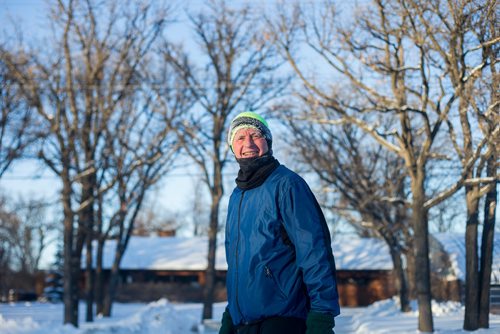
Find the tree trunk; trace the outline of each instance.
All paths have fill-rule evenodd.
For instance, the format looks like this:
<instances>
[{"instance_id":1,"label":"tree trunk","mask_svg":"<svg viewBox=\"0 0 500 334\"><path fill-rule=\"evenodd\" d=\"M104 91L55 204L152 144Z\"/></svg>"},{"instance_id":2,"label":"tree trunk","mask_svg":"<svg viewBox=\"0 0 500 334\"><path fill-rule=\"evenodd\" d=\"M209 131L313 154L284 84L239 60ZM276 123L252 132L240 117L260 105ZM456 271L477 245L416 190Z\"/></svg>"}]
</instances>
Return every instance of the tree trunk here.
<instances>
[{"instance_id":1,"label":"tree trunk","mask_svg":"<svg viewBox=\"0 0 500 334\"><path fill-rule=\"evenodd\" d=\"M399 285L400 307L402 312L411 312L410 301L410 284L407 273L410 264L406 255L406 262L405 259L404 248L400 244L400 242L397 237L393 236L392 238L394 246L393 247L397 252L397 257L393 260L396 273L399 278ZM408 222L408 209L404 206L398 206L396 209L395 219L399 222L403 221ZM397 193L401 198L405 198L405 186L403 182L400 182L398 187ZM410 241L406 238L407 247ZM405 225L409 225L406 222Z\"/></svg>"},{"instance_id":2,"label":"tree trunk","mask_svg":"<svg viewBox=\"0 0 500 334\"><path fill-rule=\"evenodd\" d=\"M408 294L408 286L403 265L401 248L398 242L394 237L389 234L385 235L381 233L384 240L389 247L391 257L394 268L394 272L398 291L400 299L400 308L402 312L408 312L412 309L410 309Z\"/></svg>"},{"instance_id":3,"label":"tree trunk","mask_svg":"<svg viewBox=\"0 0 500 334\"><path fill-rule=\"evenodd\" d=\"M403 266L402 255L400 251L391 250L391 255L397 280L396 281L398 289L400 300L400 308L402 312L410 312L411 310L409 301L407 280Z\"/></svg>"},{"instance_id":4,"label":"tree trunk","mask_svg":"<svg viewBox=\"0 0 500 334\"><path fill-rule=\"evenodd\" d=\"M86 240L86 284L85 288L86 300L86 322L93 322L93 315L94 293L94 272L92 266L92 238L91 234L88 234Z\"/></svg>"},{"instance_id":5,"label":"tree trunk","mask_svg":"<svg viewBox=\"0 0 500 334\"><path fill-rule=\"evenodd\" d=\"M92 256L93 250L92 243L94 236L93 230L94 228L94 196L93 191L95 184L95 177L91 174L83 178L83 185L81 203L88 203L86 207L81 210L79 225L85 227L84 231L86 235L85 241L86 253L86 272L85 289L86 311L86 322L93 322L94 287L94 276ZM87 161L91 161L89 157L87 157Z\"/></svg>"},{"instance_id":6,"label":"tree trunk","mask_svg":"<svg viewBox=\"0 0 500 334\"><path fill-rule=\"evenodd\" d=\"M81 253L73 252L71 260L71 284L72 288L71 297L71 304L72 318L76 324L77 328L78 326L79 297L79 280L81 272L80 265L81 265L81 261L80 257Z\"/></svg>"},{"instance_id":7,"label":"tree trunk","mask_svg":"<svg viewBox=\"0 0 500 334\"><path fill-rule=\"evenodd\" d=\"M111 269L109 281L108 286L104 300L104 305L103 314L106 318L111 316L112 307L118 286L119 283L120 265L124 252L127 246L128 240L132 226L130 226L130 230L128 231L124 241L118 238L117 243L113 265ZM136 209L134 216L139 211L140 203ZM123 212L123 218L125 215Z\"/></svg>"},{"instance_id":8,"label":"tree trunk","mask_svg":"<svg viewBox=\"0 0 500 334\"><path fill-rule=\"evenodd\" d=\"M103 256L104 240L99 239L97 250L96 261L96 272L95 291L96 311L96 315L103 314L104 310L104 293L103 295L104 287L103 262Z\"/></svg>"},{"instance_id":9,"label":"tree trunk","mask_svg":"<svg viewBox=\"0 0 500 334\"><path fill-rule=\"evenodd\" d=\"M111 270L108 288L105 295L104 302L103 316L107 317L111 317L112 305L115 297L116 291L119 281L119 262L118 258L121 259L121 256L118 256L118 250Z\"/></svg>"},{"instance_id":10,"label":"tree trunk","mask_svg":"<svg viewBox=\"0 0 500 334\"><path fill-rule=\"evenodd\" d=\"M102 315L104 307L104 286L103 263L103 251L106 238L103 234L103 193L99 191L96 198L97 200L96 229L97 248L96 253L95 283L95 295L96 311L96 315Z\"/></svg>"},{"instance_id":11,"label":"tree trunk","mask_svg":"<svg viewBox=\"0 0 500 334\"><path fill-rule=\"evenodd\" d=\"M113 264L111 270L110 277L104 302L103 316L107 317L111 316L112 305L114 301L120 278L120 264L132 233L135 221L140 210L146 191L149 187L145 183L142 188L138 190L139 194L135 194L138 196L130 218L127 225L126 222L126 218L131 209L127 205L128 200L125 199L126 187L125 179L121 179L119 182L119 190L121 201L119 213L120 218L118 224L120 231L118 235Z\"/></svg>"},{"instance_id":12,"label":"tree trunk","mask_svg":"<svg viewBox=\"0 0 500 334\"><path fill-rule=\"evenodd\" d=\"M478 209L479 203L478 190L478 186L466 187L467 217L465 241L466 255L465 302L465 309L463 329L471 331L479 328L478 320L479 322L479 297L478 293L479 289L478 260Z\"/></svg>"},{"instance_id":13,"label":"tree trunk","mask_svg":"<svg viewBox=\"0 0 500 334\"><path fill-rule=\"evenodd\" d=\"M206 281L204 289L204 298L202 319L211 319L213 315L213 308L216 272L215 268L216 252L217 242L218 222L220 201L222 196L222 184L217 185L218 189L212 196L212 202L210 216L210 221L208 233L208 253L207 260Z\"/></svg>"},{"instance_id":14,"label":"tree trunk","mask_svg":"<svg viewBox=\"0 0 500 334\"><path fill-rule=\"evenodd\" d=\"M490 298L490 287L494 241L495 221L496 217L497 197L498 192L496 186L494 185L486 196L484 208L484 225L482 234L480 267L479 282L479 328L489 328ZM488 160L487 171L487 176L495 176L497 172L496 159L496 155L495 154Z\"/></svg>"},{"instance_id":15,"label":"tree trunk","mask_svg":"<svg viewBox=\"0 0 500 334\"><path fill-rule=\"evenodd\" d=\"M406 273L408 284L409 299L415 299L417 298L415 278L416 277L415 262L415 255L413 249L414 249L413 242L412 240L408 246L410 251L405 252L406 262L407 264Z\"/></svg>"},{"instance_id":16,"label":"tree trunk","mask_svg":"<svg viewBox=\"0 0 500 334\"><path fill-rule=\"evenodd\" d=\"M64 298L63 296L64 304L64 323L67 324L68 323L78 327L78 308L75 309L75 305L74 301L77 291L75 284L74 273L72 269L72 231L67 228L68 225L72 225L73 222L71 217L66 217L64 223L65 227L64 236L64 264L63 268L64 276Z\"/></svg>"},{"instance_id":17,"label":"tree trunk","mask_svg":"<svg viewBox=\"0 0 500 334\"><path fill-rule=\"evenodd\" d=\"M78 327L78 292L76 284L77 282L73 268L73 236L74 232L73 219L73 212L71 208L71 186L68 175L66 180L63 181L62 197L64 217L64 230L63 234L64 244L64 266L63 264L64 282L63 286L64 292L63 300L64 302L64 324L71 324L76 327Z\"/></svg>"},{"instance_id":18,"label":"tree trunk","mask_svg":"<svg viewBox=\"0 0 500 334\"><path fill-rule=\"evenodd\" d=\"M428 213L424 206L425 195L424 190L424 179L423 175L418 175L415 180L412 180L412 192L413 196L412 213L413 227L415 236L414 239L415 263L415 280L419 312L418 327L421 332L433 332L433 321L431 305L430 270L428 230Z\"/></svg>"}]
</instances>

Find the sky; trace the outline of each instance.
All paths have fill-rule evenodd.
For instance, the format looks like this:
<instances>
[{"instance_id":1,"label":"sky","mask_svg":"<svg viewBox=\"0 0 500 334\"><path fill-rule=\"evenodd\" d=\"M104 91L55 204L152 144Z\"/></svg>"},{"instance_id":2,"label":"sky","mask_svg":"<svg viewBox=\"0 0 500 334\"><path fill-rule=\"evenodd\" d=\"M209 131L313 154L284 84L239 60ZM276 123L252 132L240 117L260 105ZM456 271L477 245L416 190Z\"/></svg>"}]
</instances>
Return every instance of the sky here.
<instances>
[{"instance_id":1,"label":"sky","mask_svg":"<svg viewBox=\"0 0 500 334\"><path fill-rule=\"evenodd\" d=\"M56 203L59 195L60 184L56 176L44 168L41 164L30 161L20 161L15 164L11 170L0 179L0 189L10 195L40 198L46 198L52 202ZM193 198L193 190L199 177L199 172L194 166L173 171L150 192L145 206L172 214L183 216L189 215ZM22 32L27 40L47 30L44 25L47 5L45 0L0 0L0 19L3 24L1 30L9 30L12 22L18 23L23 27ZM234 184L233 180L236 175L233 168L228 168L226 175L225 196L222 207L226 205L229 195ZM175 25L176 33L171 35L180 40L189 40L188 29L182 29L183 18ZM205 1L201 0L189 0L182 3L181 8L199 6ZM287 163L287 159L282 150L275 148L274 153L279 161ZM275 139L275 147L279 147L284 138L279 138L279 131L273 132ZM251 3L261 7L265 7L265 1L252 1ZM280 127L273 120L269 120L271 129ZM190 229L180 230L181 234L189 235ZM309 175L301 174L308 181L314 179ZM463 202L463 195L457 199ZM230 159L231 163L235 165L234 160ZM314 183L310 182L314 191ZM48 215L55 216L50 211ZM57 208L53 210L61 210Z\"/></svg>"},{"instance_id":2,"label":"sky","mask_svg":"<svg viewBox=\"0 0 500 334\"><path fill-rule=\"evenodd\" d=\"M194 196L194 189L199 183L201 175L200 170L189 159L182 167L172 171L148 193L148 198L143 208L150 208L169 215L185 216L190 215ZM31 160L16 161L11 169L0 178L0 189L14 197L44 198L51 202L57 203L61 186L57 177L44 167L42 163ZM22 27L21 31L26 41L36 39L48 30L46 26L46 16L47 3L43 0L0 0L0 20L4 23L0 33L5 32L9 35L12 31L13 22ZM177 12L181 14L171 26L175 33L168 34L173 40L187 42L192 41L190 29L186 29L187 19L181 15L186 8L192 9L200 6L207 1L199 0L189 0L184 2L178 1ZM235 185L234 180L236 176L236 162L231 155L225 170L225 194L221 208L225 207L232 189ZM281 162L286 162L286 156L279 147L283 144L278 131L273 130L274 140L274 155ZM251 1L253 6L263 7L270 4L265 1ZM202 184L205 201L208 208L209 202L207 187ZM276 129L281 126L274 120L268 120L271 129ZM184 228L177 232L189 236L191 229ZM49 217L53 217L56 213L48 212ZM311 175L302 175L308 180ZM53 211L61 210L56 206ZM223 209L220 217L224 217ZM208 221L208 212L205 217ZM188 221L193 218L187 217Z\"/></svg>"},{"instance_id":3,"label":"sky","mask_svg":"<svg viewBox=\"0 0 500 334\"><path fill-rule=\"evenodd\" d=\"M15 196L40 196L52 198L57 198L60 186L59 182L56 176L44 168L42 164L29 160L16 162L12 169L0 179L0 188ZM0 32L7 31L7 35L12 32L12 21L23 27L22 32L26 40L32 39L43 32L47 32L45 18L47 5L45 0L0 0L0 20L3 24ZM201 172L192 166L188 168L183 167L170 173L167 178L160 182L150 194L150 206L158 207L158 202L169 210L189 211L194 186ZM185 29L186 19L181 17L172 27L176 32L169 35L174 41L189 41L190 30ZM203 0L189 0L180 2L178 13L183 13L183 8L195 8L203 3ZM226 195L232 187L236 172L227 168L227 178ZM256 6L264 6L265 2L255 1ZM273 128L273 120L268 121ZM280 158L279 154L275 155Z\"/></svg>"},{"instance_id":4,"label":"sky","mask_svg":"<svg viewBox=\"0 0 500 334\"><path fill-rule=\"evenodd\" d=\"M60 183L57 177L45 168L42 164L29 160L17 161L11 169L0 180L0 189L15 197L19 196L52 198L56 199L59 195ZM155 208L160 204L173 211L185 211L189 209L189 202L192 197L191 193L199 171L194 168L182 168L171 173L150 192L150 200L147 204ZM39 33L45 31L46 0L0 0L0 20L3 24L0 30L11 32L12 21L23 27L22 32L26 40L30 40ZM178 32L172 35L179 39L185 39L186 31L177 28ZM197 5L201 4L202 0L190 0L186 3Z\"/></svg>"},{"instance_id":5,"label":"sky","mask_svg":"<svg viewBox=\"0 0 500 334\"><path fill-rule=\"evenodd\" d=\"M16 200L22 197L27 198L42 199L49 203L56 203L46 211L48 220L55 220L60 219L62 208L57 204L60 194L61 184L58 178L40 162L33 160L21 160L15 162L10 170L5 173L0 180L0 190ZM182 167L172 171L149 191L142 209L152 209L160 215L173 216L189 221L196 219L192 213L192 204L194 197L194 188L200 185L200 171L189 160ZM41 40L43 34L48 32L46 25L47 1L41 0L0 0L0 29L0 33L8 36L13 33L13 24L23 27L20 31L26 41ZM225 171L225 194L221 207L221 216L223 220L229 195L234 185L234 179L236 175L235 160L230 156L230 162ZM185 29L186 23L186 18L180 17L176 23L171 26L175 33L170 34L174 41L190 41L191 30ZM53 255L57 246L53 243L44 251L48 256L42 256L41 268L47 268L52 261ZM195 8L203 4L204 0L190 0L178 3L178 13L183 13L185 8ZM207 208L206 215L197 219L208 221L208 210L209 202L208 193L205 185L201 184ZM193 232L189 225L180 229L178 234L189 236ZM252 4L258 6L264 6L265 2L256 1ZM282 162L282 156L275 149L275 156ZM271 127L277 126L272 119L268 121ZM275 142L280 140L275 132Z\"/></svg>"},{"instance_id":6,"label":"sky","mask_svg":"<svg viewBox=\"0 0 500 334\"><path fill-rule=\"evenodd\" d=\"M14 201L22 197L27 198L42 199L49 203L56 203L53 207L46 210L47 220L54 220L60 218L61 207L57 203L60 194L61 184L58 178L41 163L34 160L21 160L14 163L10 169L0 179L0 191L9 195ZM148 195L149 200L145 202L144 208L159 210L161 214L185 214L190 208L190 202L193 197L191 193L196 179L193 175L198 175L198 171L192 168L185 168L171 172L169 176L160 182L151 189ZM36 39L46 31L47 0L0 0L0 34L12 34L13 21L22 27L21 31L26 41ZM53 261L53 255L57 247L56 243L51 243L45 251L40 264L40 268L48 268ZM184 32L182 30L174 36L181 38ZM189 229L183 229L180 233L189 233ZM197 3L202 1L190 0L190 3Z\"/></svg>"},{"instance_id":7,"label":"sky","mask_svg":"<svg viewBox=\"0 0 500 334\"><path fill-rule=\"evenodd\" d=\"M207 327L200 326L198 321L201 317L201 304L172 304L164 299L150 304L116 304L115 315L112 319L98 319L95 324L83 324L78 330L68 326L62 326L62 304L28 303L0 304L0 332L6 334L30 333L35 334L58 333L62 334L91 333L155 333L159 332L177 334L191 333L194 326L202 333L215 333ZM417 319L417 311L402 315L397 308L397 300L387 300L375 304L368 308L345 309L337 320L337 333L375 334L416 333ZM58 181L56 177L31 161L15 163L15 168L6 174L0 181L0 188L10 194L58 198ZM43 11L45 0L0 0L0 20L4 29L9 23L9 16L15 20L21 19L25 36L35 34L43 28L42 21L44 17ZM177 171L159 185L152 195L162 205L183 210L188 206L192 190L194 169L191 174L181 171ZM455 303L433 304L436 334L467 333L461 329L463 315L463 307ZM500 333L500 316L491 316L491 330L481 330L474 333ZM216 305L214 315L216 324L226 304L221 303ZM80 311L84 311L84 307L80 307Z\"/></svg>"},{"instance_id":8,"label":"sky","mask_svg":"<svg viewBox=\"0 0 500 334\"><path fill-rule=\"evenodd\" d=\"M17 161L11 169L0 180L0 189L6 191L10 194L16 196L25 196L38 198L40 196L57 199L60 187L60 183L57 177L45 168L42 164L29 160ZM44 25L47 5L45 0L0 0L0 21L4 22L2 30L11 29L12 25L12 21L18 23L23 27L22 32L28 41L40 31L46 31ZM159 198L170 207L183 209L186 203L185 199L189 197L189 188L188 183L193 177L184 171L178 171L172 174L170 178L157 186L153 193L153 198ZM165 190L169 189L175 189L175 195Z\"/></svg>"}]
</instances>

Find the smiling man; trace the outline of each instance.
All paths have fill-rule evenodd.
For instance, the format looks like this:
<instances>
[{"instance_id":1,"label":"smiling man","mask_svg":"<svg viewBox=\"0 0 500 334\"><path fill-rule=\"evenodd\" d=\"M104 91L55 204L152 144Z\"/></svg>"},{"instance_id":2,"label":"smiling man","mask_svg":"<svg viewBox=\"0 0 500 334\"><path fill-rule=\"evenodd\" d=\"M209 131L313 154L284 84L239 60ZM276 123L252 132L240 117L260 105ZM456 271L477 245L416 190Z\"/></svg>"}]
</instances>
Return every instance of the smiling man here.
<instances>
[{"instance_id":1,"label":"smiling man","mask_svg":"<svg viewBox=\"0 0 500 334\"><path fill-rule=\"evenodd\" d=\"M242 128L236 132L232 148L235 155L237 159L248 158L255 158L263 156L264 154L268 152L268 147L266 139L262 133L258 129L252 128Z\"/></svg>"},{"instance_id":2,"label":"smiling man","mask_svg":"<svg viewBox=\"0 0 500 334\"><path fill-rule=\"evenodd\" d=\"M340 313L339 308L334 259L332 254L330 235L322 212L308 185L301 177L278 162L272 155L272 134L264 118L253 112L242 112L231 123L228 135L228 142L240 167L236 181L237 186L230 197L226 227L226 256L228 264L227 282L228 304L223 316L220 334L332 334L335 323L333 318Z\"/></svg>"}]
</instances>

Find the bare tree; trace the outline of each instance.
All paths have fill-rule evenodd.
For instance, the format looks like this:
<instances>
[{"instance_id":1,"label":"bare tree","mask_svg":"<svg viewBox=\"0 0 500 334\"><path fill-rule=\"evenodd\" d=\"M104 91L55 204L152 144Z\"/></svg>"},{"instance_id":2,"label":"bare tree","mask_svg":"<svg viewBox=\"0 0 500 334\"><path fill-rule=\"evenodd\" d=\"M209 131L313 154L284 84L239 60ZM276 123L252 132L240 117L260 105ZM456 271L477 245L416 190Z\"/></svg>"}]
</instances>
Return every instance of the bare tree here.
<instances>
[{"instance_id":1,"label":"bare tree","mask_svg":"<svg viewBox=\"0 0 500 334\"><path fill-rule=\"evenodd\" d=\"M205 296L202 319L211 318L215 279L215 255L219 225L219 207L224 192L223 185L222 172L227 161L228 147L225 143L225 135L230 117L239 111L257 109L263 106L283 89L284 83L276 79L275 71L280 65L269 34L265 32L259 18L251 13L248 5L235 9L230 8L225 1L210 1L200 13L188 13L201 54L199 62L195 62L179 49L169 46L164 49L165 61L171 63L177 70L187 90L197 99L197 103L193 106L190 121L185 123L178 129L186 151L203 173L203 181L207 186L211 197L208 234L208 265L206 275Z\"/></svg>"},{"instance_id":2,"label":"bare tree","mask_svg":"<svg viewBox=\"0 0 500 334\"><path fill-rule=\"evenodd\" d=\"M10 166L14 160L22 156L25 150L36 138L36 127L33 123L33 111L26 102L20 98L18 93L20 88L15 81L9 77L8 69L6 63L0 60L0 178Z\"/></svg>"},{"instance_id":3,"label":"bare tree","mask_svg":"<svg viewBox=\"0 0 500 334\"><path fill-rule=\"evenodd\" d=\"M108 135L113 135L115 128L121 131L128 124L120 116L122 112L133 105L124 105L122 101L137 93L135 86L142 77L139 73L165 23L165 12L149 4L122 4L117 2L97 3L93 1L67 1L59 0L50 8L54 39L50 46L46 45L41 49L31 51L27 48L18 50L1 47L0 58L7 66L11 78L16 81L23 100L36 111L42 128L47 133L38 155L60 179L62 185L61 200L64 210L64 322L78 326L78 281L80 274L82 249L86 243L89 254L95 223L95 211L98 207L95 199L118 184L118 180L109 178L99 179L103 173L97 171L113 167L105 157L111 155ZM92 296L88 294L87 301L91 304ZM91 321L91 313L87 311L87 319ZM138 161L136 166L143 166L142 161ZM119 205L128 205L127 200ZM120 142L125 148L128 143ZM117 169L115 176L122 172ZM88 286L87 294L91 292Z\"/></svg>"},{"instance_id":4,"label":"bare tree","mask_svg":"<svg viewBox=\"0 0 500 334\"><path fill-rule=\"evenodd\" d=\"M489 154L484 157L486 168L485 177L497 181L490 184L484 202L483 229L481 241L479 279L478 287L479 291L479 328L489 328L491 268L493 257L493 251L496 216L496 209L498 205L498 192L497 185L499 181L498 162L500 154L500 135L498 131L500 120L500 93L497 88L500 84L500 73L498 73L498 62L500 50L498 22L498 13L495 6L498 2L492 2L486 11L482 11L480 15L476 16L476 21L480 26L478 38L482 45L483 58L488 64L491 79L481 80L484 84L479 86L476 95L478 102L473 103L473 108L481 121L479 122L483 135L487 136L497 130L497 135L489 138L488 149ZM481 87L485 87L489 94L482 94ZM489 41L496 39L497 43L489 43ZM481 97L485 97L481 102Z\"/></svg>"},{"instance_id":5,"label":"bare tree","mask_svg":"<svg viewBox=\"0 0 500 334\"><path fill-rule=\"evenodd\" d=\"M183 212L176 212L161 210L155 207L149 206L147 208L143 207L136 220L134 227L133 235L146 236L154 235L159 232L170 231L174 233L184 226Z\"/></svg>"},{"instance_id":6,"label":"bare tree","mask_svg":"<svg viewBox=\"0 0 500 334\"><path fill-rule=\"evenodd\" d=\"M195 236L207 235L208 222L207 218L208 216L207 211L207 207L205 197L205 193L203 188L203 180L197 179L195 184L193 184L194 193L192 199L191 214L193 233L194 237Z\"/></svg>"},{"instance_id":7,"label":"bare tree","mask_svg":"<svg viewBox=\"0 0 500 334\"><path fill-rule=\"evenodd\" d=\"M479 274L479 327L484 328L489 328L490 301L490 289L493 253L496 216L496 210L498 206L498 192L497 185L499 181L499 164L500 148L498 144L500 140L497 133L497 137L490 138L488 151L491 153L483 158L486 163L486 177L496 180L487 192L484 204L484 219L482 236L481 241L481 254ZM490 44L486 43L483 49L484 57L489 59L489 67L491 74L491 82L485 82L487 89L490 93L485 99L482 110L486 110L480 123L483 134L493 133L492 129L499 126L500 122L500 114L499 109L500 94L497 88L500 84L500 75L497 69L497 61L500 50L500 43ZM498 35L498 29L494 22L498 22L497 12L491 11L486 16L487 24L485 27L485 33L479 35L486 37ZM478 103L474 105L482 105Z\"/></svg>"},{"instance_id":8,"label":"bare tree","mask_svg":"<svg viewBox=\"0 0 500 334\"><path fill-rule=\"evenodd\" d=\"M129 101L130 105L122 106L124 111L120 116L120 120L116 129L109 129L108 163L111 167L102 175L116 181L115 187L104 196L104 200L115 202L116 209L109 219L107 233L100 235L100 240L105 240L109 235L117 240L115 254L111 272L110 281L104 301L103 315L111 316L111 308L118 282L120 263L135 225L135 222L140 211L147 191L170 171L180 151L181 146L174 130L182 120L180 118L185 112L185 108L190 107L190 96L184 94L170 85L176 82L175 75L171 75L169 81L162 82L161 89L153 90L147 84L142 94ZM135 108L136 104L145 100L151 101L151 105L141 105L141 108ZM167 99L167 105L159 98L157 93Z\"/></svg>"},{"instance_id":9,"label":"bare tree","mask_svg":"<svg viewBox=\"0 0 500 334\"><path fill-rule=\"evenodd\" d=\"M47 220L47 209L51 207L51 203L47 203L43 199L29 198L20 198L14 205L13 209L16 215L22 224L18 230L15 245L18 250L18 256L21 261L21 270L33 274L38 270L43 252L49 244L56 240L53 234L57 229L56 222Z\"/></svg>"},{"instance_id":10,"label":"bare tree","mask_svg":"<svg viewBox=\"0 0 500 334\"><path fill-rule=\"evenodd\" d=\"M311 112L326 119L328 110L316 110L312 112L308 107L309 96L296 92L304 104L303 111L291 111L296 108L284 108L290 111L285 113L288 126L292 129L292 135L295 139L292 146L300 155L299 159L314 171L326 188L334 188L338 195L325 205L347 220L361 236L371 236L382 238L388 245L395 270L402 311L410 311L408 275L404 267L404 258L411 258L412 232L409 222L406 182L407 176L404 169L404 162L394 154L386 151L379 145L370 141L366 134L349 124L338 126L327 123L310 122ZM414 261L411 259L407 262L411 271ZM302 104L297 101L296 106Z\"/></svg>"},{"instance_id":11,"label":"bare tree","mask_svg":"<svg viewBox=\"0 0 500 334\"><path fill-rule=\"evenodd\" d=\"M0 292L4 294L9 287L14 288L13 284L26 284L33 281L35 273L38 271L42 254L49 244L54 241L53 233L56 229L56 223L47 221L46 210L49 205L42 200L31 198L21 198L15 201L3 195L0 197L0 266L2 269L2 274L0 280ZM13 281L14 273L18 282Z\"/></svg>"},{"instance_id":12,"label":"bare tree","mask_svg":"<svg viewBox=\"0 0 500 334\"><path fill-rule=\"evenodd\" d=\"M460 92L450 87L451 74L432 48L437 45L454 46L453 41L458 36L451 33L467 28L454 21L449 22L452 31L441 32L429 11L420 16L416 15L417 8L427 8L426 2L406 1L376 1L364 7L348 22L341 20L349 16L339 16L335 4L327 0L320 10L313 6L296 6L292 14L282 15L275 27L276 36L285 57L314 99L311 103L332 110L331 118L311 120L342 124L349 123L357 126L368 134L378 143L404 160L406 172L410 181L411 201L409 205L414 236L415 266L420 269L415 272L419 309L419 330L426 332L433 332L431 301L428 226L428 210L446 199L464 186L469 177L469 173L487 144L486 140L480 141L469 156L464 159L462 170L457 180L443 187L438 194L429 193L426 184L428 180L428 163L435 159L452 159L435 144L443 140L445 127L451 113L459 108ZM303 64L298 61L296 50L301 47L301 42L319 57L318 63L324 65L325 71L340 84L325 85L311 77ZM455 10L485 10L474 3L456 8L453 3L431 2L439 5L440 12L456 16ZM383 124L397 119L398 123L389 131L385 131ZM431 37L420 28L427 27L437 33ZM475 73L481 75L481 69Z\"/></svg>"},{"instance_id":13,"label":"bare tree","mask_svg":"<svg viewBox=\"0 0 500 334\"><path fill-rule=\"evenodd\" d=\"M500 127L498 123L498 89L488 89L479 83L485 79L495 86L495 67L498 62L498 47L494 46L500 41L496 15L497 1L470 1L448 2L446 6L439 3L415 1L409 1L408 12L414 31L428 39L427 45L443 65L449 79L450 89L458 101L457 112L461 132L457 133L457 128L451 118L447 120L451 140L462 165L462 171L466 177L465 192L467 207L466 237L466 274L464 330L475 330L479 328L479 299L481 294L479 284L478 232L479 218L479 200L498 183L496 169L489 170L490 178L486 184L476 181L483 176L486 160L481 159L470 167L470 161L474 161L477 154L482 152L487 160L494 156L495 146L500 137ZM487 256L492 250L492 245L485 245L483 256ZM477 103L478 100L484 101L484 95L489 96L486 103ZM473 131L478 127L483 131Z\"/></svg>"},{"instance_id":14,"label":"bare tree","mask_svg":"<svg viewBox=\"0 0 500 334\"><path fill-rule=\"evenodd\" d=\"M115 293L117 288L120 263L132 233L137 226L136 223L147 193L154 185L172 169L181 147L174 130L187 108L191 106L192 97L181 90L178 78L166 67L160 67L160 72L155 61L151 63L142 63L142 70L134 80L143 84L135 84L135 94L123 98L119 105L121 111L106 129L106 138L101 159L102 165L97 174L97 183L106 191L100 191L96 199L97 205L95 213L96 227L94 235L97 241L96 260L96 312L105 316L110 316ZM117 240L110 280L108 289L104 292L103 260L105 241L110 238ZM89 291L93 291L89 285Z\"/></svg>"},{"instance_id":15,"label":"bare tree","mask_svg":"<svg viewBox=\"0 0 500 334\"><path fill-rule=\"evenodd\" d=\"M482 328L489 328L490 300L490 288L492 267L496 214L496 209L498 205L498 192L497 187L492 187L487 193L484 204L484 218L483 231L481 241L481 255L479 271L479 281L478 285L479 293L479 313L478 326ZM498 177L498 158L499 154L498 149L494 150L487 163L487 176L492 177Z\"/></svg>"},{"instance_id":16,"label":"bare tree","mask_svg":"<svg viewBox=\"0 0 500 334\"><path fill-rule=\"evenodd\" d=\"M446 201L434 207L430 211L429 218L432 223L431 230L436 233L444 233L453 231L456 226L456 222L463 217L463 206L460 200L460 193L457 193Z\"/></svg>"}]
</instances>

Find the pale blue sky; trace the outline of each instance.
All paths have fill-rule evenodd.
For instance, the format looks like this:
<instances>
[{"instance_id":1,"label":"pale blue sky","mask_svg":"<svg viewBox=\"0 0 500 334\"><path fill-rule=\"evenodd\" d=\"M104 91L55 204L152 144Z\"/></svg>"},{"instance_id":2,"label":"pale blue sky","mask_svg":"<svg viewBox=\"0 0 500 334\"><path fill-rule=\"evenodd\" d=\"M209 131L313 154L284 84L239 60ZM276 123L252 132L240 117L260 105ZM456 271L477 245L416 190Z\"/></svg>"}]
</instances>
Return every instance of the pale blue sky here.
<instances>
[{"instance_id":1,"label":"pale blue sky","mask_svg":"<svg viewBox=\"0 0 500 334\"><path fill-rule=\"evenodd\" d=\"M0 187L10 194L39 197L42 193L46 196L51 197L57 197L58 193L59 183L58 179L50 171L44 170L43 165L29 161L22 161L16 163L10 171L6 173L0 181ZM27 41L31 41L36 34L43 31L46 22L47 4L45 0L0 0L0 19L3 23L2 33L9 33L12 29L13 22L20 25L23 36ZM192 187L190 179L193 178L184 171L174 173L169 179L164 181L161 188L166 189L175 189L175 195L169 195L160 189L157 190L158 194L154 197L160 198L167 203L169 207L174 208L184 209L185 204L184 198L188 197L189 191ZM201 1L189 1L195 4ZM181 38L177 33L177 37Z\"/></svg>"},{"instance_id":2,"label":"pale blue sky","mask_svg":"<svg viewBox=\"0 0 500 334\"><path fill-rule=\"evenodd\" d=\"M20 162L0 180L0 188L10 194L34 195L38 197L42 195L57 199L59 184L57 177L32 162ZM47 4L45 0L0 0L0 7L1 33L8 32L14 22L18 23L23 27L21 30L26 40L31 40L36 34L45 32L45 22ZM174 172L160 184L152 195L155 200L150 205L156 207L166 207L170 210L187 211L191 203L194 184L193 175L197 175L199 171L195 169L188 173L183 169ZM190 39L189 30L181 27L183 18L180 18L181 22L176 26L177 32L173 35L177 39L186 41ZM179 14L186 7L192 8L204 4L204 0L190 0L179 3ZM225 189L226 195L230 193L233 186L234 175L230 174L226 179L227 183ZM265 7L269 8L271 1L251 1L252 4L265 10ZM275 147L286 144L279 137L279 131L273 131L275 138ZM280 161L287 162L282 150L275 149L275 155ZM279 128L278 124L273 124L273 120L269 120L272 129ZM234 174L234 168L230 167L226 171L232 170ZM310 62L316 66L318 62Z\"/></svg>"},{"instance_id":3,"label":"pale blue sky","mask_svg":"<svg viewBox=\"0 0 500 334\"><path fill-rule=\"evenodd\" d=\"M27 196L58 198L59 180L49 171L44 169L43 164L26 161L16 162L13 168L0 179L0 188L11 194ZM3 23L3 32L8 34L12 29L13 23L22 27L21 31L26 41L31 41L37 38L36 34L46 32L47 0L0 0L0 19ZM193 189L199 170L194 168L188 169L184 168L173 172L162 182L156 188L150 195L154 202L149 204L157 208L164 205L170 211L185 211L190 209ZM201 5L206 1L200 0L187 0L177 6L179 23L174 24L175 33L170 34L175 40L187 42L190 38L191 30L186 28L185 19L182 15L185 8L193 8ZM229 166L226 170L229 174L226 178L227 182L225 189L226 195L230 193L234 185L235 169ZM254 6L266 6L267 1L251 1ZM280 159L279 151L274 154ZM269 124L273 127L272 119ZM276 140L279 134L275 133Z\"/></svg>"}]
</instances>

